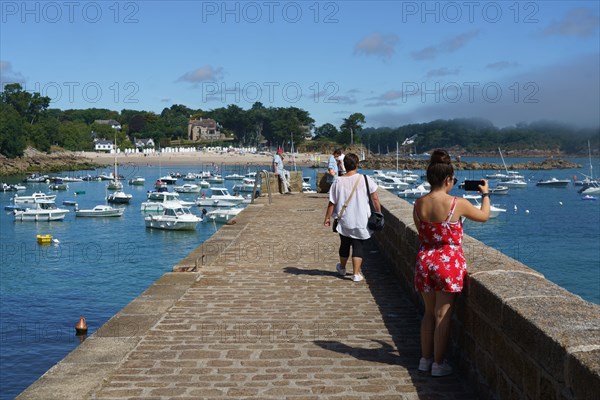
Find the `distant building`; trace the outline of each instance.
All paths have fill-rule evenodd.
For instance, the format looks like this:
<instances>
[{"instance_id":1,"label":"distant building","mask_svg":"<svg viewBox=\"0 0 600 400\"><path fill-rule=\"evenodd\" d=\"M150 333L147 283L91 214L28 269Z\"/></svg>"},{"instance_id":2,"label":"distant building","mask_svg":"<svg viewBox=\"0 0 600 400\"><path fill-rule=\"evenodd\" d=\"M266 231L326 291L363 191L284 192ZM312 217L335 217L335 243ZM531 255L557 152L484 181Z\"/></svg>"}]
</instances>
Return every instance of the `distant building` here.
<instances>
[{"instance_id":1,"label":"distant building","mask_svg":"<svg viewBox=\"0 0 600 400\"><path fill-rule=\"evenodd\" d=\"M114 149L114 145L113 141L104 139L94 139L94 150L97 151L107 152L109 153L113 151Z\"/></svg>"},{"instance_id":2,"label":"distant building","mask_svg":"<svg viewBox=\"0 0 600 400\"><path fill-rule=\"evenodd\" d=\"M219 140L224 138L224 136L220 131L220 127L217 122L213 119L209 118L201 118L197 120L190 120L188 124L188 139L193 141L202 140Z\"/></svg>"},{"instance_id":3,"label":"distant building","mask_svg":"<svg viewBox=\"0 0 600 400\"><path fill-rule=\"evenodd\" d=\"M120 131L122 129L121 125L118 121L111 119L109 120L95 120L94 123L102 125L108 125L112 128Z\"/></svg>"},{"instance_id":4,"label":"distant building","mask_svg":"<svg viewBox=\"0 0 600 400\"><path fill-rule=\"evenodd\" d=\"M155 143L152 138L142 138L138 139L135 139L134 144L136 148L141 149L146 148L150 148L150 147L154 148L155 144Z\"/></svg>"}]
</instances>

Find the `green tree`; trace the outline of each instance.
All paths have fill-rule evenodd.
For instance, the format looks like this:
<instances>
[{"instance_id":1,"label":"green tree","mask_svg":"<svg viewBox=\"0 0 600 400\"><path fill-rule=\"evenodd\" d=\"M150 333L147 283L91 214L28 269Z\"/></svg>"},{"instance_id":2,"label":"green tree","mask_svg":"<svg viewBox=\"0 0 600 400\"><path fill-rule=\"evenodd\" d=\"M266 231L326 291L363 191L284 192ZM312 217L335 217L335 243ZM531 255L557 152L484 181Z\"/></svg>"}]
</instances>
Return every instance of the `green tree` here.
<instances>
[{"instance_id":1,"label":"green tree","mask_svg":"<svg viewBox=\"0 0 600 400\"><path fill-rule=\"evenodd\" d=\"M23 128L24 122L22 118L12 105L3 102L0 103L0 154L10 158L21 156L26 148L26 141Z\"/></svg>"},{"instance_id":2,"label":"green tree","mask_svg":"<svg viewBox=\"0 0 600 400\"><path fill-rule=\"evenodd\" d=\"M42 96L37 92L33 94L23 90L19 83L5 85L4 90L0 96L3 103L9 104L28 122L32 124L41 117L43 113L48 107L50 103L50 98L46 96Z\"/></svg>"},{"instance_id":3,"label":"green tree","mask_svg":"<svg viewBox=\"0 0 600 400\"><path fill-rule=\"evenodd\" d=\"M321 138L333 139L335 140L339 134L339 133L338 129L332 124L330 123L326 123L315 129L315 137L316 139Z\"/></svg>"},{"instance_id":4,"label":"green tree","mask_svg":"<svg viewBox=\"0 0 600 400\"><path fill-rule=\"evenodd\" d=\"M361 113L352 113L349 117L344 119L340 127L339 142L352 145L355 141L360 140L360 134L362 130L362 127L365 123L365 116Z\"/></svg>"}]
</instances>

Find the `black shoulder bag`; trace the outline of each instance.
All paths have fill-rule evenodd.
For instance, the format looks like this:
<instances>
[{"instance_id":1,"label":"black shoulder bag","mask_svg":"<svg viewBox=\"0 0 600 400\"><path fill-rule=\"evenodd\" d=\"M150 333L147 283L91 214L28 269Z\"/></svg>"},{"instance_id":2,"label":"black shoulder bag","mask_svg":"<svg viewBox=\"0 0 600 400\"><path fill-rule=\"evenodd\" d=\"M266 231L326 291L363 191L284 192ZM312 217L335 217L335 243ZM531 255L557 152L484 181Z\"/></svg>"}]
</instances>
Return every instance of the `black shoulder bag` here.
<instances>
[{"instance_id":1,"label":"black shoulder bag","mask_svg":"<svg viewBox=\"0 0 600 400\"><path fill-rule=\"evenodd\" d=\"M369 187L368 180L366 175L364 175L369 203L371 214L368 219L367 227L373 231L379 231L383 230L384 226L384 214L375 211L373 204Z\"/></svg>"}]
</instances>

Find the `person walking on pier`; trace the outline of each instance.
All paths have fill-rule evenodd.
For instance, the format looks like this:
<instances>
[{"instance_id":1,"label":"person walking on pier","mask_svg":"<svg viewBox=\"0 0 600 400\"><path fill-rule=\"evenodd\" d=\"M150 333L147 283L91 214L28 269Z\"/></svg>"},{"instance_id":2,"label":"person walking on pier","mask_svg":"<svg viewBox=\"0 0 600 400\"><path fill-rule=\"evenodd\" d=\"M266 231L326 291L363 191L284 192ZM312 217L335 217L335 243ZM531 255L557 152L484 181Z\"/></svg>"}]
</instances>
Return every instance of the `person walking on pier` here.
<instances>
[{"instance_id":1,"label":"person walking on pier","mask_svg":"<svg viewBox=\"0 0 600 400\"><path fill-rule=\"evenodd\" d=\"M273 172L278 175L283 187L284 194L291 193L291 191L289 184L289 172L284 168L283 157L283 149L279 148L276 154L273 158Z\"/></svg>"},{"instance_id":2,"label":"person walking on pier","mask_svg":"<svg viewBox=\"0 0 600 400\"><path fill-rule=\"evenodd\" d=\"M414 281L415 289L422 294L425 310L421 325L421 346L422 356L417 370L427 372L431 370L431 376L445 376L452 373L452 368L444 358L448 345L453 304L457 293L462 291L464 278L467 268L462 246L463 229L461 217L465 217L478 222L488 221L490 210L490 204L488 183L485 179L479 187L483 197L481 209L476 208L468 200L448 194L457 182L449 154L444 150L435 150L432 154L427 170L427 179L431 186L431 192L416 201L413 210L413 219L419 234L420 246L417 256Z\"/></svg>"},{"instance_id":3,"label":"person walking on pier","mask_svg":"<svg viewBox=\"0 0 600 400\"><path fill-rule=\"evenodd\" d=\"M331 219L333 215L338 222L335 231L339 233L341 241L338 253L340 261L336 266L337 271L341 276L346 276L346 265L350 256L350 251L352 247L352 263L353 271L352 280L358 282L364 279L361 270L363 258L365 241L370 238L373 232L366 227L371 212L369 202L369 196L371 197L375 211L380 212L381 208L377 192L377 185L368 175L369 188L368 194L364 176L357 172L359 160L357 154L349 153L344 159L346 174L336 179L329 192L329 201L323 226L330 227L332 223Z\"/></svg>"}]
</instances>

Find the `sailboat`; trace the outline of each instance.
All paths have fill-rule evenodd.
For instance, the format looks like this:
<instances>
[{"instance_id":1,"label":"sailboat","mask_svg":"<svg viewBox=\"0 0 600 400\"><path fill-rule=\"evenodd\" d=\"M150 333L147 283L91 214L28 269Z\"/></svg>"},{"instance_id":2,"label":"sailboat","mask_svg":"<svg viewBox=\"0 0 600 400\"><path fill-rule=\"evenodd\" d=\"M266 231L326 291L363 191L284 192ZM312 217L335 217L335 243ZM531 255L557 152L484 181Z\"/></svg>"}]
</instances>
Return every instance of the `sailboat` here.
<instances>
[{"instance_id":1,"label":"sailboat","mask_svg":"<svg viewBox=\"0 0 600 400\"><path fill-rule=\"evenodd\" d=\"M112 179L108 185L107 184L107 189L110 190L122 190L123 188L123 184L118 180L117 167L117 153L116 134L115 136L115 147L114 152L115 150L114 165L114 170Z\"/></svg>"},{"instance_id":2,"label":"sailboat","mask_svg":"<svg viewBox=\"0 0 600 400\"><path fill-rule=\"evenodd\" d=\"M593 168L591 156L591 149L590 142L588 139L588 151L589 159L590 175L586 177L582 183L583 187L579 192L585 196L588 196L594 194L600 194L600 182L593 179Z\"/></svg>"},{"instance_id":3,"label":"sailboat","mask_svg":"<svg viewBox=\"0 0 600 400\"><path fill-rule=\"evenodd\" d=\"M117 148L116 133L115 136L115 147L114 176L112 181L107 185L107 189L115 191L106 197L108 203L124 204L128 204L133 196L122 191L123 187L122 183L118 181L117 166Z\"/></svg>"},{"instance_id":4,"label":"sailboat","mask_svg":"<svg viewBox=\"0 0 600 400\"><path fill-rule=\"evenodd\" d=\"M522 175L519 175L517 171L508 171L505 161L501 152L500 148L498 148L501 157L506 173L506 177L501 180L501 185L511 188L527 188L527 183Z\"/></svg>"}]
</instances>

